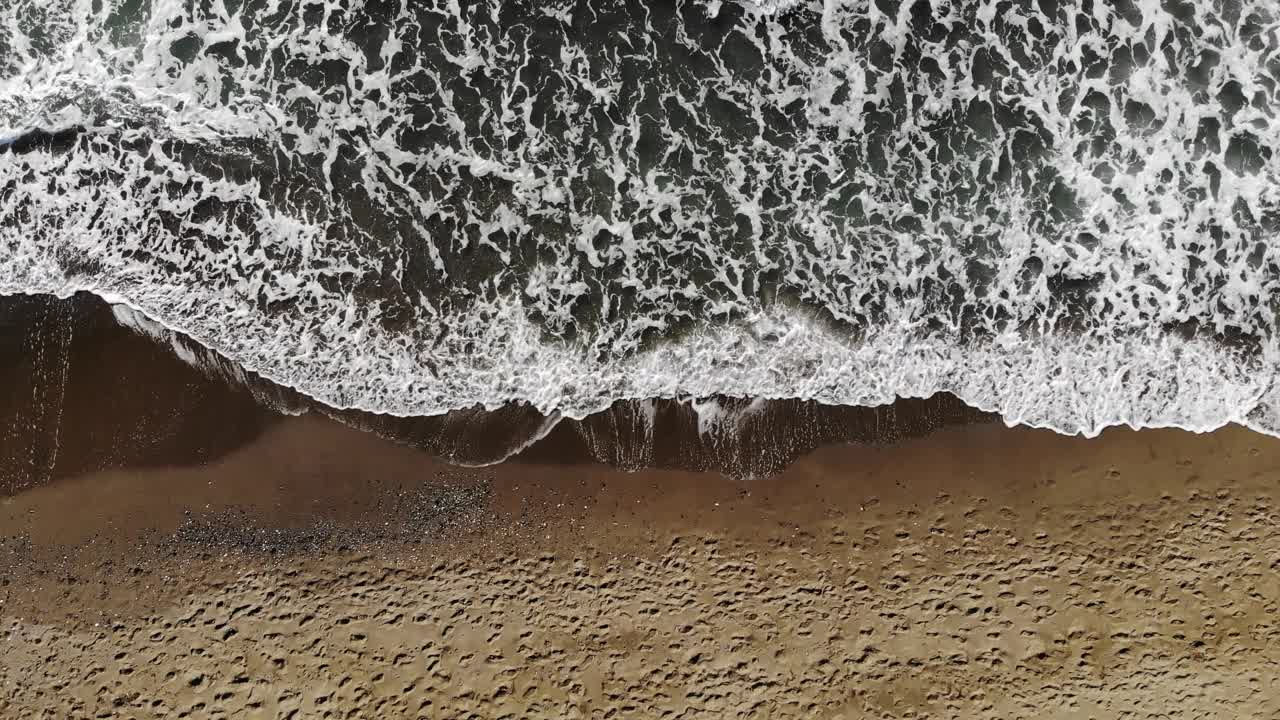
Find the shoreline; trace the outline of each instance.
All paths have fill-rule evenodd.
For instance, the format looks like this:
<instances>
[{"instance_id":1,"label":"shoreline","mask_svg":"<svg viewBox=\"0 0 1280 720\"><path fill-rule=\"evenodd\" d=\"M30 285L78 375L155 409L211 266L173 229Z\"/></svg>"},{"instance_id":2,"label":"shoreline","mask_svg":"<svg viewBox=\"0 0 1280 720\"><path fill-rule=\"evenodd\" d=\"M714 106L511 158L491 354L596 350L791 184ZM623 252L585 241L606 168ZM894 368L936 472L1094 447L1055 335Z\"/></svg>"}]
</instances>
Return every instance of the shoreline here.
<instances>
[{"instance_id":1,"label":"shoreline","mask_svg":"<svg viewBox=\"0 0 1280 720\"><path fill-rule=\"evenodd\" d=\"M626 717L897 718L1119 717L1123 712L1225 718L1280 715L1280 690L1268 669L1280 663L1280 588L1271 559L1280 555L1280 440L1233 425L1211 433L1111 428L1092 440L995 422L944 397L798 422L803 406L743 414L741 448L770 448L778 473L748 481L724 476L716 438L680 407L657 408L647 444L622 442L635 427L626 408L589 426L561 424L516 459L490 467L451 466L432 451L494 447L538 424L517 412L362 430L317 413L284 414L263 408L252 389L203 374L158 345L91 314L82 323L36 322L0 365L9 392L0 491L0 717L318 717L366 712L392 717ZM583 452L584 426L600 433L595 451ZM616 467L593 461L611 447Z\"/></svg>"},{"instance_id":2,"label":"shoreline","mask_svg":"<svg viewBox=\"0 0 1280 720\"><path fill-rule=\"evenodd\" d=\"M0 447L0 495L58 478L101 469L200 464L221 456L285 419L305 413L324 416L463 466L490 465L517 457L526 462L600 462L628 469L659 467L715 471L738 477L769 476L819 446L848 443L891 443L953 425L997 420L945 393L926 399L904 399L879 407L845 407L798 400L759 401L729 398L623 401L582 420L545 416L529 406L514 405L492 410L470 408L432 417L400 417L334 409L232 366L210 351L183 340L172 346L119 324L108 305L86 294L64 299L32 297L0 314L0 380L12 390L0 394L0 418L9 426L9 441Z\"/></svg>"},{"instance_id":3,"label":"shoreline","mask_svg":"<svg viewBox=\"0 0 1280 720\"><path fill-rule=\"evenodd\" d=\"M546 392L576 392L577 383L596 371L547 376L535 372L538 391L468 394L470 407L436 400L417 407L428 416L394 403L371 410L344 391L335 394L300 389L269 361L241 362L228 349L202 343L183 328L166 324L121 295L93 289L78 289L67 297L31 291L1 297L69 304L115 313L116 322L192 361L205 374L246 386L260 401L289 414L309 410L377 427L399 427L480 412L508 412L588 422L622 404L665 403L694 407L705 400L735 403L792 402L811 407L859 410L948 396L976 413L1013 425L1050 429L1062 434L1092 437L1110 427L1169 428L1206 433L1235 423L1275 437L1274 387L1259 379L1272 373L1264 361L1266 348L1231 330L1213 334L1193 324L1151 329L1144 339L1133 329L1109 338L1087 334L1041 334L1036 341L1007 343L993 338L963 346L930 341L921 347L905 329L883 329L871 346L852 347L805 325L802 339L822 352L799 363L778 347L752 361L771 378L765 385L741 385L741 367L706 368L700 354L681 350L647 357L623 373L621 364L609 370L618 388L611 405L597 397L583 405L580 397L566 406L564 397L549 403ZM687 366L689 375L677 382L638 389L620 377L674 365ZM434 377L439 386L438 368L429 363L413 378L382 373L382 389L421 396L419 377ZM717 357L732 357L741 350L743 328L724 327L705 348ZM878 378L876 387L852 391L839 380ZM804 377L803 388L775 384L778 376ZM1212 378L1196 372L1203 368L1230 368L1230 372ZM1112 387L1106 395L1082 394L1080 387ZM718 373L738 377L727 386L709 379ZM543 349L559 363L569 356L548 346ZM1152 389L1171 386L1179 391L1166 397ZM333 366L320 374L334 376Z\"/></svg>"}]
</instances>

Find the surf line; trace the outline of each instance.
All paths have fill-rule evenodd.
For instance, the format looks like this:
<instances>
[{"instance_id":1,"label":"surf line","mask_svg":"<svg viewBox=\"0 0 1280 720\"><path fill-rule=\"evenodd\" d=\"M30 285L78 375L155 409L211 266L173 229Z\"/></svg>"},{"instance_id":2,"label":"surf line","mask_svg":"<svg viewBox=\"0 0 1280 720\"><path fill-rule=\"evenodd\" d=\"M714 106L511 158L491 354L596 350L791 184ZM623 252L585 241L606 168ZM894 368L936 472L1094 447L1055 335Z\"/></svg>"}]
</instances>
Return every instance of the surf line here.
<instances>
[{"instance_id":1,"label":"surf line","mask_svg":"<svg viewBox=\"0 0 1280 720\"><path fill-rule=\"evenodd\" d=\"M19 154L37 150L57 151L69 149L85 131L84 127L77 126L59 130L51 131L40 129L29 130L0 138L0 153L9 152Z\"/></svg>"}]
</instances>

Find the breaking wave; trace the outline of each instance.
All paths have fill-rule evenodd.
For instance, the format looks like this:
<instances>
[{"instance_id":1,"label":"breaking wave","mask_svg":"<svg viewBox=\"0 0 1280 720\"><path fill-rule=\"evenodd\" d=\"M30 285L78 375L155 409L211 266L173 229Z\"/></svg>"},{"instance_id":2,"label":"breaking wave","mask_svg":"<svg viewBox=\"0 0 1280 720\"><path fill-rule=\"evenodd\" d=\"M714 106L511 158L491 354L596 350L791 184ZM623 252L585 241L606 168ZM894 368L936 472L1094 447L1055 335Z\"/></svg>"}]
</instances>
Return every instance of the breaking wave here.
<instances>
[{"instance_id":1,"label":"breaking wave","mask_svg":"<svg viewBox=\"0 0 1280 720\"><path fill-rule=\"evenodd\" d=\"M543 417L583 418L616 406L666 398L738 397L869 407L945 391L1011 422L1091 435L1114 424L1210 429L1232 421L1280 435L1276 321L1280 310L1280 12L1272 1L915 0L461 2L457 0L14 0L0 12L0 293L91 293L119 306L120 318L184 337L242 369L340 410L406 417L525 403Z\"/></svg>"}]
</instances>

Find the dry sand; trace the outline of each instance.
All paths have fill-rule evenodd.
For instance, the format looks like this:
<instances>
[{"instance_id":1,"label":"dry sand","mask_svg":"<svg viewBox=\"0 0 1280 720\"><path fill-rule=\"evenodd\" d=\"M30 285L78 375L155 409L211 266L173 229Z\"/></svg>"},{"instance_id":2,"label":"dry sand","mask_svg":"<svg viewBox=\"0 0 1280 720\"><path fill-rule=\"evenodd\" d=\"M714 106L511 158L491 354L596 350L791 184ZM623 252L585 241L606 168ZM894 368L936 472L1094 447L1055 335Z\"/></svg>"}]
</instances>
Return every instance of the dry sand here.
<instances>
[{"instance_id":1,"label":"dry sand","mask_svg":"<svg viewBox=\"0 0 1280 720\"><path fill-rule=\"evenodd\" d=\"M958 427L884 448L834 447L816 451L769 480L732 481L713 474L655 470L627 473L585 464L513 463L471 470L440 465L422 453L309 415L272 424L247 443L205 464L72 474L0 499L0 717L7 718L1063 718L1270 718L1280 716L1280 490L1280 442L1233 427L1213 434L1112 430L1091 441L993 425Z\"/></svg>"}]
</instances>

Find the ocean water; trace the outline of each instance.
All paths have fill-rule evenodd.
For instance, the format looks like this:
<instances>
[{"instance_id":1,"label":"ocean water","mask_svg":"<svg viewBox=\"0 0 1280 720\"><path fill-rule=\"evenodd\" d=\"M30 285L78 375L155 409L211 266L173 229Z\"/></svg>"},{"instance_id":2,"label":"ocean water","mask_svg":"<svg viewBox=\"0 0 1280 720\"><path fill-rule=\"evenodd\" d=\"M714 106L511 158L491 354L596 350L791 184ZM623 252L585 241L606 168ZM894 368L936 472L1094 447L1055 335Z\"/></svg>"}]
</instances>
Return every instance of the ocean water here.
<instances>
[{"instance_id":1,"label":"ocean water","mask_svg":"<svg viewBox=\"0 0 1280 720\"><path fill-rule=\"evenodd\" d=\"M1091 435L1116 424L1211 429L1232 421L1280 435L1280 291L1280 5L1273 0L824 0L486 0L10 0L0 5L0 294L95 294L115 306L118 320L169 342L192 363L225 364L335 409L389 418L525 406L544 419L530 434L549 433L554 422L627 407L625 423L652 426L652 400L683 400L709 428L769 400L839 407L876 406L944 391L1013 423Z\"/></svg>"}]
</instances>

